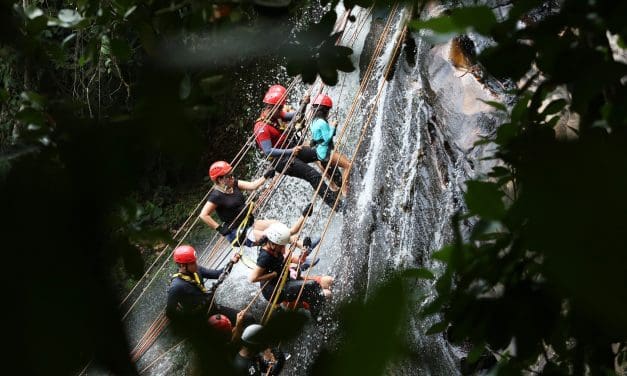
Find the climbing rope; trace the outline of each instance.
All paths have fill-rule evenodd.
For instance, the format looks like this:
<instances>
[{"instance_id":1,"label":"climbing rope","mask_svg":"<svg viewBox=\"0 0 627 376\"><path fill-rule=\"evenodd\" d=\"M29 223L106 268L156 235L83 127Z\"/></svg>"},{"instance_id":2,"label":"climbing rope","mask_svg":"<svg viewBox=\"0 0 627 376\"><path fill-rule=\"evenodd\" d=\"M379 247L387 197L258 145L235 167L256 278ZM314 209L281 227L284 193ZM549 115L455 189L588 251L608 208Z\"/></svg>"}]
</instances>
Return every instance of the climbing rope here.
<instances>
[{"instance_id":1,"label":"climbing rope","mask_svg":"<svg viewBox=\"0 0 627 376\"><path fill-rule=\"evenodd\" d=\"M356 107L357 99L361 97L361 93L365 88L369 80L373 70L374 64L374 58L370 63L359 90L355 97L351 110L345 121L338 143L341 145L341 139L348 128L348 124L352 119ZM276 291L281 291L285 283L286 277L289 272L289 262L286 262L286 268L283 272L281 284L277 284L277 290L273 292L274 300L269 303L264 314L265 321L269 318L276 306L276 302L279 295ZM376 106L372 106L367 120L362 127L362 131L356 149L352 156L349 171L352 167L354 160L363 140L363 136L372 118ZM391 24L393 17L389 17L383 32L377 44L373 56L378 56L389 33ZM339 201L339 195L335 201L333 209L329 215L321 239L321 243L326 235L331 221L335 214L335 209ZM392 56L394 56L398 50L401 41L406 32L406 27L396 39L396 42ZM302 295L305 285L304 283L301 287L294 305L296 307ZM375 104L378 102L381 92L386 82L384 81L375 100ZM386 76L391 69L394 59L388 63L386 70ZM317 192L321 188L321 183L313 194L312 203L315 201ZM389 14L394 14L398 5L395 4ZM314 253L313 258L315 259L320 249L319 245ZM310 273L312 268L309 268L304 279L306 280ZM293 246L288 253L288 259L290 258L293 251ZM330 163L325 169L325 174L330 167ZM334 171L339 167L335 164ZM299 263L296 268L301 268Z\"/></svg>"},{"instance_id":2,"label":"climbing rope","mask_svg":"<svg viewBox=\"0 0 627 376\"><path fill-rule=\"evenodd\" d=\"M375 99L373 108L369 113L364 125L351 159L351 167L352 169L352 164L360 148L364 138L366 129L370 123L381 95L388 81L384 80L379 88ZM395 56L399 49L402 41L405 36L408 28L405 26L397 38L392 56ZM331 223L332 218L329 217L323 231L321 238L321 243L325 236ZM384 76L387 76L393 67L394 59L393 59L386 65ZM295 304L297 304L301 297L304 289L304 284L300 290ZM308 268L304 280L308 278L312 268ZM314 252L313 258L317 257L320 247L318 247Z\"/></svg>"},{"instance_id":3,"label":"climbing rope","mask_svg":"<svg viewBox=\"0 0 627 376\"><path fill-rule=\"evenodd\" d=\"M155 319L133 350L132 356L136 362L143 354L154 342L163 329L167 326L168 321L164 314L164 310L162 310ZM167 244L158 255L150 266L135 284L131 290L121 302L119 306L122 307L140 285L142 281L146 279L159 260L165 253L169 246ZM150 280L124 314L122 320L126 319L162 270L168 262L170 258L166 258ZM234 170L238 167L247 151L254 145L255 136L253 132L231 163ZM177 237L189 222L194 214L200 207L215 187L212 187L194 209L192 210L187 218L174 235L173 238ZM198 223L198 216L177 243L175 248L181 245L195 225ZM288 86L285 95L294 88L298 81L294 78ZM79 375L85 374L92 363L91 359L79 373ZM271 111L276 111L282 106L278 104L273 107ZM217 236L214 234L213 240Z\"/></svg>"},{"instance_id":4,"label":"climbing rope","mask_svg":"<svg viewBox=\"0 0 627 376\"><path fill-rule=\"evenodd\" d=\"M166 355L177 348L181 345L187 340L183 339L180 341L175 345L164 352L155 359L145 367L141 370L140 369L139 374L143 374L161 359Z\"/></svg>"},{"instance_id":5,"label":"climbing rope","mask_svg":"<svg viewBox=\"0 0 627 376\"><path fill-rule=\"evenodd\" d=\"M163 261L161 265L154 274L152 278L124 314L121 320L125 320L139 301L146 291L169 261L169 257ZM120 304L121 307L136 289L139 285L141 281L149 275L154 266L163 255L168 248L167 244L153 262ZM238 153L232 162L233 170L235 170L242 160L245 153L254 143L254 134L248 138L245 146ZM185 222L174 236L175 238L189 221L194 214L206 200L215 187L214 185L211 188L190 214ZM193 223L178 242L175 248L181 245L193 228L200 220L197 216ZM288 90L285 95L296 85L296 78L288 86ZM272 111L276 111L281 107L278 104L274 106ZM215 239L215 234L213 239Z\"/></svg>"},{"instance_id":6,"label":"climbing rope","mask_svg":"<svg viewBox=\"0 0 627 376\"><path fill-rule=\"evenodd\" d=\"M257 208L262 208L268 200L266 199L269 198L274 191L276 187L269 187L265 189L267 190L262 191L265 196L260 197L260 203L259 201L256 205ZM211 191L208 193L207 193L201 202L194 210L188 219L179 230L175 236L179 234L181 229L182 229L189 220L193 214L198 208L206 198ZM271 186L272 185L278 186L283 176L283 175L282 171L279 175L279 179L273 179ZM157 328L151 332L155 333L153 332L158 332L160 331L160 327L163 326L162 321L158 321L154 328ZM251 301L246 309L246 310L250 307L257 298L262 290L261 288L255 297L252 302ZM198 219L196 219L196 220L194 223L186 233L179 243L180 244L187 235L193 226L197 223ZM249 214L250 212L254 206L249 204L248 206L249 208ZM314 200L316 196L316 194L320 188L320 186L319 184L318 188L314 194ZM291 249L290 252L290 258L293 251L293 249ZM252 201L252 199L254 196L254 194L252 194L250 198ZM334 207L336 206L338 201L336 200ZM136 351L135 354L140 353L140 351ZM152 335L150 334L146 337L151 337ZM220 242L223 242L223 239L220 239ZM165 321L167 325L167 317L165 320ZM249 141L255 136L253 135L254 136L250 138ZM289 266L289 262L285 265ZM291 133L294 130L290 130ZM301 228L299 231L302 230L302 225ZM160 255L157 257L161 257L161 253ZM248 145L248 147L249 149L250 145ZM125 301L128 297L128 295L126 299L125 297ZM143 372L146 368L145 369L141 371ZM285 138L286 140L289 138ZM231 244L232 246L235 244ZM361 26L360 29L358 30L361 30ZM320 92L322 89L321 87ZM239 163L239 162L240 161L236 162ZM362 26L363 28L363 23ZM339 195L338 198L339 200ZM214 237L216 236L215 234ZM151 267L152 269L152 264Z\"/></svg>"},{"instance_id":7,"label":"climbing rope","mask_svg":"<svg viewBox=\"0 0 627 376\"><path fill-rule=\"evenodd\" d=\"M169 319L162 313L158 318L158 319L154 321L150 327L144 334L140 340L131 353L131 361L135 363L151 345L158 336L169 323Z\"/></svg>"}]
</instances>

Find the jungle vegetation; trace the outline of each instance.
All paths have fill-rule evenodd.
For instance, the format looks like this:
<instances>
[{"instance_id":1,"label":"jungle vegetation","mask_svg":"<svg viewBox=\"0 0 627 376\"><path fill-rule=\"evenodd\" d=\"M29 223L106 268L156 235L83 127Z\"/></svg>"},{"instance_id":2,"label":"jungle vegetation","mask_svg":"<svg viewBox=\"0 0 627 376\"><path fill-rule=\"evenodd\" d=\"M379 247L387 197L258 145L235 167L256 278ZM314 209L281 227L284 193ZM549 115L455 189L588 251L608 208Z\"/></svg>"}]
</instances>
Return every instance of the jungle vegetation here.
<instances>
[{"instance_id":1,"label":"jungle vegetation","mask_svg":"<svg viewBox=\"0 0 627 376\"><path fill-rule=\"evenodd\" d=\"M248 136L249 113L240 106L250 96L258 99L265 88L231 84L244 75L256 73L261 81L273 80L276 72L257 68L259 60L287 66L287 74L311 83L318 75L329 85L337 84L337 71L351 71L350 49L334 45L331 29L335 20L334 1L326 5L317 22L286 38L288 28L268 28L303 13L307 2L294 2L288 8L271 9L244 2L167 1L1 0L0 5L0 194L5 253L10 270L3 274L9 295L5 302L5 338L12 339L4 366L26 374L75 374L90 359L113 374L135 374L120 317L117 292L110 273L122 263L130 276L143 273L142 247L169 241L170 233L158 223L160 202L149 198L202 175L208 159L228 159ZM447 268L436 276L424 268L402 273L382 285L369 301L349 304L343 313L360 320L347 320L338 351L323 351L311 372L317 374L382 374L388 361L406 355L403 340L394 334L407 318L402 310L390 312L390 307L419 302L422 315L440 319L429 332L472 347L466 363L473 364L488 352L499 355L493 374L610 375L625 365L627 330L627 250L625 238L627 205L627 105L625 49L627 2L607 0L545 2L536 0L515 0L506 19L498 21L490 7L465 1L443 16L429 20L415 19L410 26L451 36L471 32L493 38L494 44L477 55L479 69L500 79L520 82L514 106L492 103L497 110L508 113L508 121L483 142L495 142L499 164L487 176L467 182L466 209L451 219L457 235L452 243L434 254ZM434 282L439 296L424 303L414 284L416 278ZM566 112L579 116L569 138L555 129ZM375 333L366 331L384 315L390 319ZM471 234L462 233L463 221L472 224ZM344 4L369 6L372 1L362 0ZM230 47L210 43L226 39ZM542 12L547 3L558 4ZM280 332L284 339L296 334Z\"/></svg>"}]
</instances>

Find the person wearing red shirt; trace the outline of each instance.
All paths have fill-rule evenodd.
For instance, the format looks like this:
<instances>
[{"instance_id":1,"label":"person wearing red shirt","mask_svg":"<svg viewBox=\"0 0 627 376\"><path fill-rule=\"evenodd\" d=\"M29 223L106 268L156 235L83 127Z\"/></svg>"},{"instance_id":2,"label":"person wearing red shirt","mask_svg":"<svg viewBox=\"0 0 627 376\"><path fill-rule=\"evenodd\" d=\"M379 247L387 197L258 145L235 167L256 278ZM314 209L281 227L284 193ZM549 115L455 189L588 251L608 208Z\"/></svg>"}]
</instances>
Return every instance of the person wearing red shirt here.
<instances>
[{"instance_id":1,"label":"person wearing red shirt","mask_svg":"<svg viewBox=\"0 0 627 376\"><path fill-rule=\"evenodd\" d=\"M281 107L285 104L287 89L280 85L272 85L264 97L263 102L265 106L260 116L254 124L254 133L257 144L264 154L277 160L275 167L277 171L282 171L287 175L306 180L314 190L320 185L318 194L331 209L337 198L337 193L332 191L322 180L322 176L318 171L307 164L318 161L315 149L307 146L295 145L290 144L287 133L281 129L281 122L290 120L295 114L283 111ZM306 104L310 101L307 95L303 100ZM295 157L289 162L291 156ZM338 209L341 203L337 205Z\"/></svg>"}]
</instances>

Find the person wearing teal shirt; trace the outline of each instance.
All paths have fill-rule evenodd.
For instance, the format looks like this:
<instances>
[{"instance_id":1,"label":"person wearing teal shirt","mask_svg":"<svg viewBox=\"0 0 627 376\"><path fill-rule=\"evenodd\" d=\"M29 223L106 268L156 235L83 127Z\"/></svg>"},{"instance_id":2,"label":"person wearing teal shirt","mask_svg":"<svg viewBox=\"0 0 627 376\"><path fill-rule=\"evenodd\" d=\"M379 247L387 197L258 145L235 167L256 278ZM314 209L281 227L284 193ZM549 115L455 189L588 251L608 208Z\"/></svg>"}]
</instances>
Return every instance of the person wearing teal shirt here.
<instances>
[{"instance_id":1,"label":"person wearing teal shirt","mask_svg":"<svg viewBox=\"0 0 627 376\"><path fill-rule=\"evenodd\" d=\"M341 169L342 180L341 187L342 194L346 197L348 186L348 176L350 169L351 163L346 156L334 150L334 145L333 140L336 130L336 122L329 123L327 119L333 104L330 97L320 93L313 102L314 116L310 129L311 133L311 146L315 148L318 160L325 166L329 163L328 171L331 172L335 169Z\"/></svg>"}]
</instances>

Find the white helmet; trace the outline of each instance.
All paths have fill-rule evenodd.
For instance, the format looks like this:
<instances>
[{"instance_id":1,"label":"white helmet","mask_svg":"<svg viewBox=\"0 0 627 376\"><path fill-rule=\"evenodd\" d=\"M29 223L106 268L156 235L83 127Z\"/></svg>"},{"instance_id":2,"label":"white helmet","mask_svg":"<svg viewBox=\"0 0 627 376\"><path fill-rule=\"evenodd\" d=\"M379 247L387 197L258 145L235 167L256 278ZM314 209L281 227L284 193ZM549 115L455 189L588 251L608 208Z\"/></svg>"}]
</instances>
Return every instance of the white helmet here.
<instances>
[{"instance_id":1,"label":"white helmet","mask_svg":"<svg viewBox=\"0 0 627 376\"><path fill-rule=\"evenodd\" d=\"M290 241L291 232L289 228L285 225L281 223L272 223L264 232L264 234L270 242L280 245L287 245Z\"/></svg>"},{"instance_id":2,"label":"white helmet","mask_svg":"<svg viewBox=\"0 0 627 376\"><path fill-rule=\"evenodd\" d=\"M252 345L257 345L262 344L259 337L260 337L259 333L263 330L263 326L258 324L252 324L247 326L243 332L241 337L242 341Z\"/></svg>"}]
</instances>

